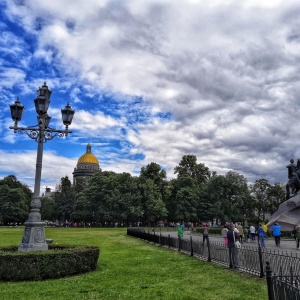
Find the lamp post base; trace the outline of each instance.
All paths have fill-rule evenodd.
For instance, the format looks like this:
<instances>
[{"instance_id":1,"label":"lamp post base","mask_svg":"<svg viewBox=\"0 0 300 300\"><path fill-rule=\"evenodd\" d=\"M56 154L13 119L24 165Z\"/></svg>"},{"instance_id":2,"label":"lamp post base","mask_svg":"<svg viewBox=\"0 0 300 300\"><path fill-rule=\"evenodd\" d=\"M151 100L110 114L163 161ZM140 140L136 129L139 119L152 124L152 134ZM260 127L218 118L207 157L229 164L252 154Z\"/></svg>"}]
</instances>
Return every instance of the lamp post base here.
<instances>
[{"instance_id":1,"label":"lamp post base","mask_svg":"<svg viewBox=\"0 0 300 300\"><path fill-rule=\"evenodd\" d=\"M48 245L45 238L45 232L44 228L45 224L44 222L25 222L25 229L22 241L18 248L18 251L22 252L37 251L44 251L48 250Z\"/></svg>"}]
</instances>

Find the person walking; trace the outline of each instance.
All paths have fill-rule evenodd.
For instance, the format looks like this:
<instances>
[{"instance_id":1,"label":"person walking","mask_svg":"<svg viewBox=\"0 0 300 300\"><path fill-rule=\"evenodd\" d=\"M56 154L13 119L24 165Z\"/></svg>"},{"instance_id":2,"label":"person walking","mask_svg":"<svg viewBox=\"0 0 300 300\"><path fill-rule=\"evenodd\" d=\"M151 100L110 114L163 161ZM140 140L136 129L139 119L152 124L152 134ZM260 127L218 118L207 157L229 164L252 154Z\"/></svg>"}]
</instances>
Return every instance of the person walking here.
<instances>
[{"instance_id":1,"label":"person walking","mask_svg":"<svg viewBox=\"0 0 300 300\"><path fill-rule=\"evenodd\" d=\"M291 233L292 236L295 240L297 244L296 232L297 234L297 225L295 225Z\"/></svg>"},{"instance_id":2,"label":"person walking","mask_svg":"<svg viewBox=\"0 0 300 300\"><path fill-rule=\"evenodd\" d=\"M224 240L224 244L227 248L228 244L228 239L227 237L228 229L226 225L224 225L224 227L221 232L221 234Z\"/></svg>"},{"instance_id":3,"label":"person walking","mask_svg":"<svg viewBox=\"0 0 300 300\"><path fill-rule=\"evenodd\" d=\"M277 223L275 223L272 227L273 231L273 235L275 240L275 243L277 247L280 247L280 242L281 232L280 230L281 226Z\"/></svg>"},{"instance_id":4,"label":"person walking","mask_svg":"<svg viewBox=\"0 0 300 300\"><path fill-rule=\"evenodd\" d=\"M203 224L203 241L202 245L204 246L205 241L206 239L208 245L209 241L209 237L208 228L206 224Z\"/></svg>"},{"instance_id":5,"label":"person walking","mask_svg":"<svg viewBox=\"0 0 300 300\"><path fill-rule=\"evenodd\" d=\"M255 241L255 228L252 224L250 227L250 235L251 241Z\"/></svg>"},{"instance_id":6,"label":"person walking","mask_svg":"<svg viewBox=\"0 0 300 300\"><path fill-rule=\"evenodd\" d=\"M178 238L183 238L183 229L181 225L179 223L177 226Z\"/></svg>"},{"instance_id":7,"label":"person walking","mask_svg":"<svg viewBox=\"0 0 300 300\"><path fill-rule=\"evenodd\" d=\"M238 241L238 235L236 231L234 231L235 227L233 223L227 233L228 242L229 254L230 262L230 266L236 269L239 269L238 256L238 250L236 247L235 242Z\"/></svg>"},{"instance_id":8,"label":"person walking","mask_svg":"<svg viewBox=\"0 0 300 300\"><path fill-rule=\"evenodd\" d=\"M243 231L243 227L240 222L238 222L236 227L238 231L239 240L242 245L243 242L243 237L244 233Z\"/></svg>"},{"instance_id":9,"label":"person walking","mask_svg":"<svg viewBox=\"0 0 300 300\"><path fill-rule=\"evenodd\" d=\"M258 230L257 231L260 244L260 245L262 248L265 247L265 232L262 226L262 224L259 224Z\"/></svg>"},{"instance_id":10,"label":"person walking","mask_svg":"<svg viewBox=\"0 0 300 300\"><path fill-rule=\"evenodd\" d=\"M244 233L244 241L247 242L248 242L249 236L248 231L249 230L245 227L243 231Z\"/></svg>"},{"instance_id":11,"label":"person walking","mask_svg":"<svg viewBox=\"0 0 300 300\"><path fill-rule=\"evenodd\" d=\"M263 221L262 226L262 227L265 233L265 239L268 239L268 227L267 226Z\"/></svg>"}]
</instances>

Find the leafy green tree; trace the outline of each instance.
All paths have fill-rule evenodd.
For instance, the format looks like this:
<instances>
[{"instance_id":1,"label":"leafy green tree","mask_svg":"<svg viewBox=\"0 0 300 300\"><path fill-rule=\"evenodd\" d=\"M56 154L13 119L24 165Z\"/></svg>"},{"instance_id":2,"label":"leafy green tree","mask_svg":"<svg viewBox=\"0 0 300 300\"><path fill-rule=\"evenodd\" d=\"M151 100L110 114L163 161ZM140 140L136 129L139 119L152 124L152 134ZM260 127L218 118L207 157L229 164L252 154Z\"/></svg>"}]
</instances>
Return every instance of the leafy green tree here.
<instances>
[{"instance_id":1,"label":"leafy green tree","mask_svg":"<svg viewBox=\"0 0 300 300\"><path fill-rule=\"evenodd\" d=\"M269 202L268 212L272 214L276 212L280 204L284 202L286 200L285 197L285 191L283 186L278 182L276 182L273 186L272 184L269 190L270 204Z\"/></svg>"},{"instance_id":2,"label":"leafy green tree","mask_svg":"<svg viewBox=\"0 0 300 300\"><path fill-rule=\"evenodd\" d=\"M53 199L50 197L41 197L41 209L40 213L41 213L42 220L53 221L57 220L56 219L56 207L54 199Z\"/></svg>"},{"instance_id":3,"label":"leafy green tree","mask_svg":"<svg viewBox=\"0 0 300 300\"><path fill-rule=\"evenodd\" d=\"M147 179L142 185L142 189L143 205L145 217L149 226L155 221L163 218L167 215L167 211L165 203L163 202L161 193L158 186L155 184L153 180L149 179Z\"/></svg>"},{"instance_id":4,"label":"leafy green tree","mask_svg":"<svg viewBox=\"0 0 300 300\"><path fill-rule=\"evenodd\" d=\"M216 173L213 173L208 180L203 188L201 192L200 198L197 209L197 215L200 220L212 221L216 219L224 220L224 214L222 206L223 202L225 182L225 176L221 175L217 175Z\"/></svg>"},{"instance_id":5,"label":"leafy green tree","mask_svg":"<svg viewBox=\"0 0 300 300\"><path fill-rule=\"evenodd\" d=\"M265 216L268 212L270 209L270 205L271 199L270 192L271 186L267 179L260 179L256 180L254 184L250 186L250 188L252 195L255 200L255 207L257 211L257 214L260 219L265 220Z\"/></svg>"},{"instance_id":6,"label":"leafy green tree","mask_svg":"<svg viewBox=\"0 0 300 300\"><path fill-rule=\"evenodd\" d=\"M107 223L118 222L127 223L136 221L141 217L143 212L141 204L141 197L137 179L133 177L128 173L116 174L118 173L104 171L93 176L89 182L89 186L82 192L78 194L76 198L73 217L77 220L91 221L93 223L100 223L104 225Z\"/></svg>"},{"instance_id":7,"label":"leafy green tree","mask_svg":"<svg viewBox=\"0 0 300 300\"><path fill-rule=\"evenodd\" d=\"M55 203L56 215L58 220L63 222L72 220L71 219L71 218L75 201L75 192L70 180L69 180L68 176L64 176L66 177L62 177L60 182L56 189L56 191L54 194L53 198Z\"/></svg>"},{"instance_id":8,"label":"leafy green tree","mask_svg":"<svg viewBox=\"0 0 300 300\"><path fill-rule=\"evenodd\" d=\"M230 171L224 176L224 180L222 183L222 194L223 200L221 204L220 209L221 218L222 222L229 221L242 221L248 218L252 217L253 204L253 200L251 196L248 188L247 179L242 175L236 172Z\"/></svg>"},{"instance_id":9,"label":"leafy green tree","mask_svg":"<svg viewBox=\"0 0 300 300\"><path fill-rule=\"evenodd\" d=\"M19 222L23 223L26 219L28 215L28 209L26 195L22 189L23 188L12 188L7 185L3 184L0 187L0 200L1 198L0 207L0 218L5 226L9 223L15 222L19 223Z\"/></svg>"},{"instance_id":10,"label":"leafy green tree","mask_svg":"<svg viewBox=\"0 0 300 300\"><path fill-rule=\"evenodd\" d=\"M203 217L205 214L199 215L200 207L200 196L203 189L211 174L208 167L201 163L197 163L197 159L195 155L184 155L181 160L178 166L174 167L174 174L177 174L177 179L172 182L173 189L172 192L172 200L168 201L170 202L176 207L174 215L177 221L198 221L199 223L199 218ZM202 209L204 208L202 205Z\"/></svg>"},{"instance_id":11,"label":"leafy green tree","mask_svg":"<svg viewBox=\"0 0 300 300\"><path fill-rule=\"evenodd\" d=\"M174 174L177 174L177 178L187 177L191 177L197 180L197 183L200 184L205 183L208 179L210 175L210 172L208 167L207 167L202 163L197 163L197 157L194 155L184 155L181 160L179 164L179 165L174 168Z\"/></svg>"},{"instance_id":12,"label":"leafy green tree","mask_svg":"<svg viewBox=\"0 0 300 300\"><path fill-rule=\"evenodd\" d=\"M142 195L142 202L144 214L144 222L147 222L149 227L151 223L163 218L167 215L166 203L170 194L169 186L166 180L166 172L161 167L161 166L153 162L152 162L145 167L142 166L139 178L141 195ZM161 210L159 213L157 210L159 207ZM150 195L152 191L154 195Z\"/></svg>"},{"instance_id":13,"label":"leafy green tree","mask_svg":"<svg viewBox=\"0 0 300 300\"><path fill-rule=\"evenodd\" d=\"M72 217L73 221L78 222L89 222L93 225L95 225L94 215L93 212L91 200L85 193L84 191L81 192L77 194L76 193L74 208Z\"/></svg>"}]
</instances>

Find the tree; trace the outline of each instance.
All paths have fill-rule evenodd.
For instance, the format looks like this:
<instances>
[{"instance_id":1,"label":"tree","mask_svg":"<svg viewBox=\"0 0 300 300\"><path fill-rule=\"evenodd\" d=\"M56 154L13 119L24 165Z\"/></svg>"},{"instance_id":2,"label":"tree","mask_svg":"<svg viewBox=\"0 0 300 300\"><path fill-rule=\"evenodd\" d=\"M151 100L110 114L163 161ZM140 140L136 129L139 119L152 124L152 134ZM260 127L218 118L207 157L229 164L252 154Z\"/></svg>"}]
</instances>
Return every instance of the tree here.
<instances>
[{"instance_id":1,"label":"tree","mask_svg":"<svg viewBox=\"0 0 300 300\"><path fill-rule=\"evenodd\" d=\"M223 199L220 205L220 212L222 223L226 221L242 221L246 219L252 218L253 204L253 200L250 194L247 183L247 179L242 175L236 172L230 171L224 176L224 180L219 182L222 183L222 187L220 187L222 190L221 194Z\"/></svg>"},{"instance_id":2,"label":"tree","mask_svg":"<svg viewBox=\"0 0 300 300\"><path fill-rule=\"evenodd\" d=\"M271 185L269 189L269 196L270 200L268 207L268 213L272 214L276 212L280 204L284 202L286 200L285 197L285 192L282 185L278 182L276 182L273 186Z\"/></svg>"},{"instance_id":3,"label":"tree","mask_svg":"<svg viewBox=\"0 0 300 300\"><path fill-rule=\"evenodd\" d=\"M152 162L145 167L142 167L139 178L140 185L139 185L142 197L142 202L144 214L144 219L150 227L150 223L155 221L155 219L162 218L167 215L166 204L168 198L170 194L169 186L166 180L166 172L157 164ZM156 211L159 207L162 211Z\"/></svg>"},{"instance_id":4,"label":"tree","mask_svg":"<svg viewBox=\"0 0 300 300\"><path fill-rule=\"evenodd\" d=\"M213 221L215 219L219 219L224 220L224 213L222 207L224 198L225 176L214 173L208 180L205 185L201 193L197 211L198 218L202 220L209 220Z\"/></svg>"},{"instance_id":5,"label":"tree","mask_svg":"<svg viewBox=\"0 0 300 300\"><path fill-rule=\"evenodd\" d=\"M93 176L89 182L89 186L76 196L73 217L79 221L89 221L93 223L100 223L102 224L119 222L128 224L137 220L142 216L143 212L141 202L141 197L137 179L133 177L128 173L119 174L112 172L104 171Z\"/></svg>"},{"instance_id":6,"label":"tree","mask_svg":"<svg viewBox=\"0 0 300 300\"><path fill-rule=\"evenodd\" d=\"M70 221L73 211L73 209L75 201L75 192L70 180L69 180L68 176L64 176L66 177L62 177L60 182L53 197L55 203L56 215L58 220L63 222Z\"/></svg>"},{"instance_id":7,"label":"tree","mask_svg":"<svg viewBox=\"0 0 300 300\"><path fill-rule=\"evenodd\" d=\"M172 195L173 201L172 201L176 208L174 215L178 221L199 221L199 210L200 198L201 192L210 176L210 172L208 167L201 163L197 163L197 158L193 155L184 155L181 160L178 166L174 167L174 174L177 174L177 179L173 181L173 188Z\"/></svg>"},{"instance_id":8,"label":"tree","mask_svg":"<svg viewBox=\"0 0 300 300\"><path fill-rule=\"evenodd\" d=\"M257 211L257 214L260 219L265 220L265 216L268 212L270 209L270 201L271 203L270 192L271 186L267 179L261 179L257 180L256 180L254 184L250 186L251 193L255 200L255 207Z\"/></svg>"},{"instance_id":9,"label":"tree","mask_svg":"<svg viewBox=\"0 0 300 300\"><path fill-rule=\"evenodd\" d=\"M14 222L23 223L28 215L28 209L26 195L22 189L23 188L11 188L7 185L3 184L0 187L0 200L1 198L0 207L0 218L4 225Z\"/></svg>"},{"instance_id":10,"label":"tree","mask_svg":"<svg viewBox=\"0 0 300 300\"><path fill-rule=\"evenodd\" d=\"M54 221L55 221L56 217L56 207L54 199L53 199L50 197L41 197L41 211L40 209L41 216L43 220Z\"/></svg>"},{"instance_id":11,"label":"tree","mask_svg":"<svg viewBox=\"0 0 300 300\"><path fill-rule=\"evenodd\" d=\"M186 177L191 177L197 180L197 183L200 184L205 183L208 179L210 175L209 168L205 166L205 165L201 163L197 164L197 159L195 155L184 155L181 160L179 164L179 165L174 168L174 174L177 174L177 178Z\"/></svg>"},{"instance_id":12,"label":"tree","mask_svg":"<svg viewBox=\"0 0 300 300\"><path fill-rule=\"evenodd\" d=\"M148 226L150 226L152 221L153 222L159 219L163 218L167 215L167 211L165 203L163 202L161 193L158 187L154 182L153 180L149 179L147 179L143 185L142 183L142 192L143 202L144 214L148 224Z\"/></svg>"}]
</instances>

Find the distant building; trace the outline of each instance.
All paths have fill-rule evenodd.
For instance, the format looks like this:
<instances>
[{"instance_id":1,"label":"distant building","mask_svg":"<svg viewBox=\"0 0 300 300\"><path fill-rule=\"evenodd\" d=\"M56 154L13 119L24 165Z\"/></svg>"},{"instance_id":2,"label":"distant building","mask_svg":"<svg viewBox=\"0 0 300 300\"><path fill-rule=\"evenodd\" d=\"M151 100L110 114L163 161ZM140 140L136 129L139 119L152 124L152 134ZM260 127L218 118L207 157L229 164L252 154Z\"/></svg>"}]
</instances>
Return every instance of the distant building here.
<instances>
[{"instance_id":1,"label":"distant building","mask_svg":"<svg viewBox=\"0 0 300 300\"><path fill-rule=\"evenodd\" d=\"M51 188L46 186L45 190L44 197L50 197L55 193L51 191Z\"/></svg>"},{"instance_id":2,"label":"distant building","mask_svg":"<svg viewBox=\"0 0 300 300\"><path fill-rule=\"evenodd\" d=\"M78 160L77 165L74 169L73 176L73 184L76 184L76 180L79 178L89 178L93 175L98 172L101 172L101 170L98 159L97 158L91 151L91 146L89 143L86 148L86 153L83 154Z\"/></svg>"}]
</instances>

